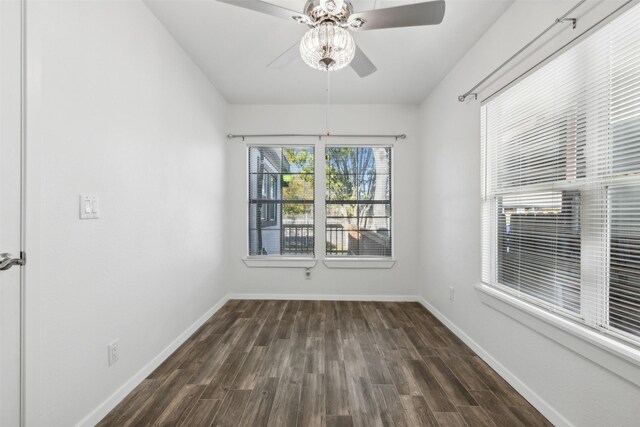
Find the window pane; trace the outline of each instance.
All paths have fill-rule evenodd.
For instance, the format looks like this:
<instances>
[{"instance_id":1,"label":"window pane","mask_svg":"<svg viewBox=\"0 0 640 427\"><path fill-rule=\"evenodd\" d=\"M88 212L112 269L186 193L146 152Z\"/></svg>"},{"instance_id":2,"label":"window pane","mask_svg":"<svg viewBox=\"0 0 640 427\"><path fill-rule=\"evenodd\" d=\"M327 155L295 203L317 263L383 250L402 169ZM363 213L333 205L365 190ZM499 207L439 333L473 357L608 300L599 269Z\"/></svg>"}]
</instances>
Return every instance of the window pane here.
<instances>
[{"instance_id":1,"label":"window pane","mask_svg":"<svg viewBox=\"0 0 640 427\"><path fill-rule=\"evenodd\" d=\"M360 217L391 217L391 203L386 203L378 204L380 203L373 204L369 204L365 203L359 205L360 209Z\"/></svg>"},{"instance_id":2,"label":"window pane","mask_svg":"<svg viewBox=\"0 0 640 427\"><path fill-rule=\"evenodd\" d=\"M357 206L359 205L353 204L326 204L326 214L328 218L332 217L336 217L340 218L345 217L357 217Z\"/></svg>"},{"instance_id":3,"label":"window pane","mask_svg":"<svg viewBox=\"0 0 640 427\"><path fill-rule=\"evenodd\" d=\"M347 230L355 230L359 229L358 224L359 219L357 217L341 218L331 217L327 217L327 225L333 225L337 226L339 225L342 229Z\"/></svg>"},{"instance_id":4,"label":"window pane","mask_svg":"<svg viewBox=\"0 0 640 427\"><path fill-rule=\"evenodd\" d=\"M636 336L640 336L640 185L610 189L611 211L611 225L609 287L609 318L610 326L614 328Z\"/></svg>"},{"instance_id":5,"label":"window pane","mask_svg":"<svg viewBox=\"0 0 640 427\"><path fill-rule=\"evenodd\" d=\"M359 149L359 155L360 159L358 172L361 176L376 175L386 175L390 174L390 147L363 147Z\"/></svg>"},{"instance_id":6,"label":"window pane","mask_svg":"<svg viewBox=\"0 0 640 427\"><path fill-rule=\"evenodd\" d=\"M326 152L327 169L326 214L326 254L334 256L366 256L391 257L391 149L387 147L327 147ZM353 201L353 203L339 203L345 201Z\"/></svg>"},{"instance_id":7,"label":"window pane","mask_svg":"<svg viewBox=\"0 0 640 427\"><path fill-rule=\"evenodd\" d=\"M252 229L264 229L276 227L279 222L281 205L276 203L268 203L262 204L257 203L253 204L250 204L249 211L249 227Z\"/></svg>"},{"instance_id":8,"label":"window pane","mask_svg":"<svg viewBox=\"0 0 640 427\"><path fill-rule=\"evenodd\" d=\"M311 204L302 204L286 203L282 205L283 224L302 224L309 225L313 226L314 220L314 211L313 213L314 206Z\"/></svg>"},{"instance_id":9,"label":"window pane","mask_svg":"<svg viewBox=\"0 0 640 427\"><path fill-rule=\"evenodd\" d=\"M631 38L628 30L624 32L624 25L614 33L611 42L613 49L611 61L611 123L610 130L612 134L613 168L613 173L621 173L640 172L640 119L640 38L637 29L640 24L640 8L636 7L628 13L628 17L621 17L622 21L633 22L632 26L636 28ZM631 17L635 14L635 20Z\"/></svg>"},{"instance_id":10,"label":"window pane","mask_svg":"<svg viewBox=\"0 0 640 427\"><path fill-rule=\"evenodd\" d=\"M584 177L585 160L584 155L584 133L578 134L577 129L584 128L584 114L576 116L576 111L571 108L560 110L557 116L549 113L545 102L535 108L531 108L535 101L531 101L526 107L531 110L520 120L523 122L507 130L498 137L501 153L498 157L496 169L498 188L508 188L525 185L566 180ZM498 115L503 112L493 112ZM505 110L504 114L511 113Z\"/></svg>"},{"instance_id":11,"label":"window pane","mask_svg":"<svg viewBox=\"0 0 640 427\"><path fill-rule=\"evenodd\" d=\"M249 255L279 256L284 255L313 255L314 247L314 149L310 147L261 147L249 147Z\"/></svg>"},{"instance_id":12,"label":"window pane","mask_svg":"<svg viewBox=\"0 0 640 427\"><path fill-rule=\"evenodd\" d=\"M274 228L262 229L250 229L249 232L250 243L249 248L249 255L281 255L281 231L279 227L272 227Z\"/></svg>"},{"instance_id":13,"label":"window pane","mask_svg":"<svg viewBox=\"0 0 640 427\"><path fill-rule=\"evenodd\" d=\"M314 251L314 233L313 224L283 224L283 240L284 246L283 255L313 255Z\"/></svg>"},{"instance_id":14,"label":"window pane","mask_svg":"<svg viewBox=\"0 0 640 427\"><path fill-rule=\"evenodd\" d=\"M250 174L249 178L250 198L254 200L258 199L261 200L277 200L281 198L281 187L278 181L281 175L273 173L263 173L261 174Z\"/></svg>"},{"instance_id":15,"label":"window pane","mask_svg":"<svg viewBox=\"0 0 640 427\"><path fill-rule=\"evenodd\" d=\"M357 147L326 147L326 171L327 175L338 175L357 174Z\"/></svg>"},{"instance_id":16,"label":"window pane","mask_svg":"<svg viewBox=\"0 0 640 427\"><path fill-rule=\"evenodd\" d=\"M375 174L371 175L364 175L359 183L359 200L390 200L391 184L391 176L387 174Z\"/></svg>"},{"instance_id":17,"label":"window pane","mask_svg":"<svg viewBox=\"0 0 640 427\"><path fill-rule=\"evenodd\" d=\"M348 229L345 229L341 223L330 223L328 222L326 226L326 251L327 255L348 255Z\"/></svg>"},{"instance_id":18,"label":"window pane","mask_svg":"<svg viewBox=\"0 0 640 427\"><path fill-rule=\"evenodd\" d=\"M364 230L377 232L383 234L388 235L390 230L391 225L390 218L383 218L375 217L377 218L365 217L360 218L359 230Z\"/></svg>"},{"instance_id":19,"label":"window pane","mask_svg":"<svg viewBox=\"0 0 640 427\"><path fill-rule=\"evenodd\" d=\"M578 314L580 307L581 244L580 225L580 194L576 192L550 192L498 197L498 282L525 294Z\"/></svg>"},{"instance_id":20,"label":"window pane","mask_svg":"<svg viewBox=\"0 0 640 427\"><path fill-rule=\"evenodd\" d=\"M313 148L305 147L307 148L293 147L291 148L283 148L284 156L284 163L285 167L282 169L286 172L293 173L301 173L314 174L314 152Z\"/></svg>"},{"instance_id":21,"label":"window pane","mask_svg":"<svg viewBox=\"0 0 640 427\"><path fill-rule=\"evenodd\" d=\"M314 200L314 175L306 174L283 174L281 182L282 190L282 200Z\"/></svg>"},{"instance_id":22,"label":"window pane","mask_svg":"<svg viewBox=\"0 0 640 427\"><path fill-rule=\"evenodd\" d=\"M327 255L338 256L342 255L380 257L391 257L391 241L390 236L372 231L365 231L347 230L334 227L327 227Z\"/></svg>"},{"instance_id":23,"label":"window pane","mask_svg":"<svg viewBox=\"0 0 640 427\"><path fill-rule=\"evenodd\" d=\"M249 173L278 172L281 170L281 148L265 147L249 147Z\"/></svg>"},{"instance_id":24,"label":"window pane","mask_svg":"<svg viewBox=\"0 0 640 427\"><path fill-rule=\"evenodd\" d=\"M337 200L344 201L357 199L357 175L353 174L349 175L331 175L327 174L327 184L326 193L327 200Z\"/></svg>"}]
</instances>

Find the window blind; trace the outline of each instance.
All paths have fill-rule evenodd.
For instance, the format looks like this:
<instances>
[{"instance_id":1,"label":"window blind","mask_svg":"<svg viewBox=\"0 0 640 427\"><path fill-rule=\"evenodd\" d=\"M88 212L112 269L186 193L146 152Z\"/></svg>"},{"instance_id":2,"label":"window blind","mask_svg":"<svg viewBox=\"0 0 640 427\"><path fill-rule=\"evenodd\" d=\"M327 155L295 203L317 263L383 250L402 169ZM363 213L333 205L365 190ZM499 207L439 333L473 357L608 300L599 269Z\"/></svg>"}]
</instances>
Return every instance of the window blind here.
<instances>
[{"instance_id":1,"label":"window blind","mask_svg":"<svg viewBox=\"0 0 640 427\"><path fill-rule=\"evenodd\" d=\"M482 159L482 278L485 283L602 331L640 344L640 6L636 6L481 106Z\"/></svg>"}]
</instances>

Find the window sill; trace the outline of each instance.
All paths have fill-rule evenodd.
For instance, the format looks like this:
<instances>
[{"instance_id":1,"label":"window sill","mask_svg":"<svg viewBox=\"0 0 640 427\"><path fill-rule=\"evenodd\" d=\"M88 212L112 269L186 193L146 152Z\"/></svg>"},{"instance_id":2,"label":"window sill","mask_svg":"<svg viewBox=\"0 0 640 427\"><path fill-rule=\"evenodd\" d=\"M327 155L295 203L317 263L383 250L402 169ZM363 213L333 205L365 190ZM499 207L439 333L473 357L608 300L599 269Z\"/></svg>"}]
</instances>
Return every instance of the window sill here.
<instances>
[{"instance_id":1,"label":"window sill","mask_svg":"<svg viewBox=\"0 0 640 427\"><path fill-rule=\"evenodd\" d=\"M265 257L249 257L242 260L247 267L254 268L312 268L316 266L318 260L311 258L283 257L273 257L269 258Z\"/></svg>"},{"instance_id":2,"label":"window sill","mask_svg":"<svg viewBox=\"0 0 640 427\"><path fill-rule=\"evenodd\" d=\"M395 259L377 258L326 258L323 262L327 268L357 269L391 269L396 263Z\"/></svg>"},{"instance_id":3,"label":"window sill","mask_svg":"<svg viewBox=\"0 0 640 427\"><path fill-rule=\"evenodd\" d=\"M624 343L590 329L586 326L580 324L547 311L532 304L520 300L507 294L482 283L476 285L476 289L482 293L482 302L541 334L551 339L640 387L640 349Z\"/></svg>"}]
</instances>

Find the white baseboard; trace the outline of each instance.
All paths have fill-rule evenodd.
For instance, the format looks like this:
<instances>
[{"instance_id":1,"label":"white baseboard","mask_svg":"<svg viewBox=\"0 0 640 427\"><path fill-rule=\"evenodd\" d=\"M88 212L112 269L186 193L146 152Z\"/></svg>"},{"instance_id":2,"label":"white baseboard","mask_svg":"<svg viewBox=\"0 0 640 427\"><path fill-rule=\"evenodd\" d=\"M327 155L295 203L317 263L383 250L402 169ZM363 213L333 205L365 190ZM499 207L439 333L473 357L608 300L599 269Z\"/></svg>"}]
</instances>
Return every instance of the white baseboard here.
<instances>
[{"instance_id":1,"label":"white baseboard","mask_svg":"<svg viewBox=\"0 0 640 427\"><path fill-rule=\"evenodd\" d=\"M423 298L418 296L417 300L430 312L434 315L493 369L555 426L572 427L573 425L549 404L523 382L513 374L463 331Z\"/></svg>"},{"instance_id":2,"label":"white baseboard","mask_svg":"<svg viewBox=\"0 0 640 427\"><path fill-rule=\"evenodd\" d=\"M413 295L343 295L335 294L331 295L323 294L249 294L242 293L238 294L229 294L229 299L265 300L316 300L339 301L372 301L395 302L417 302L420 297Z\"/></svg>"},{"instance_id":3,"label":"white baseboard","mask_svg":"<svg viewBox=\"0 0 640 427\"><path fill-rule=\"evenodd\" d=\"M202 325L222 307L230 298L228 293L210 309L191 325L154 358L141 369L115 392L82 420L76 425L80 427L91 427L96 425L105 416L137 386L150 374L179 347Z\"/></svg>"}]
</instances>

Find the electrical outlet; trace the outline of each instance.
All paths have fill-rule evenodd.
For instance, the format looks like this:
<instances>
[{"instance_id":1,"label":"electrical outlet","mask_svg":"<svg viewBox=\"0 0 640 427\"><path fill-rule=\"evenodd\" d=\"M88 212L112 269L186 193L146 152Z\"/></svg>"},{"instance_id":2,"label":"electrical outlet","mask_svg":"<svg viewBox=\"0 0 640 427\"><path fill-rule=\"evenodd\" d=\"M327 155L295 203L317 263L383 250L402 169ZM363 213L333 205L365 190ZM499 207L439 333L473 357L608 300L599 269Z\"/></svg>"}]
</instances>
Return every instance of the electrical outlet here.
<instances>
[{"instance_id":1,"label":"electrical outlet","mask_svg":"<svg viewBox=\"0 0 640 427\"><path fill-rule=\"evenodd\" d=\"M119 361L119 340L114 341L108 345L108 361L110 367L112 365Z\"/></svg>"},{"instance_id":2,"label":"electrical outlet","mask_svg":"<svg viewBox=\"0 0 640 427\"><path fill-rule=\"evenodd\" d=\"M449 287L449 297L450 301L454 301L455 295L455 291L454 287Z\"/></svg>"}]
</instances>

